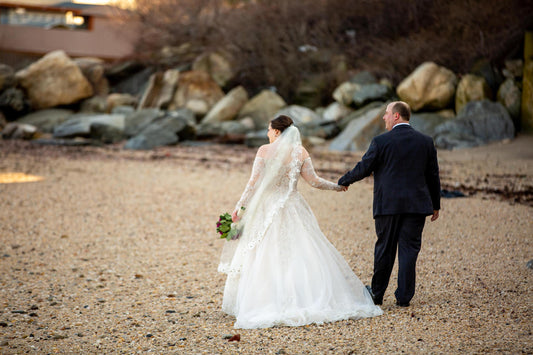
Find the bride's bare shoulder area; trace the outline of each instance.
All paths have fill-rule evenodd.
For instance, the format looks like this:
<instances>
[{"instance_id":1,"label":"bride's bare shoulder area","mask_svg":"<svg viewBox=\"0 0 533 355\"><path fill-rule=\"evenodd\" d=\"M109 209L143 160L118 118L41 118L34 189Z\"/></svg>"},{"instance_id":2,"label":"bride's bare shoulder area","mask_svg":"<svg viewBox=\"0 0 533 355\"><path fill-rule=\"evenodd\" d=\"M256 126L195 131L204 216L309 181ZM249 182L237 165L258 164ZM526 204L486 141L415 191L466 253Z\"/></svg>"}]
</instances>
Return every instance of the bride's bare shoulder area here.
<instances>
[{"instance_id":1,"label":"bride's bare shoulder area","mask_svg":"<svg viewBox=\"0 0 533 355\"><path fill-rule=\"evenodd\" d=\"M257 152L256 156L261 157L265 157L265 156L268 151L270 144L265 144L261 146L260 146Z\"/></svg>"}]
</instances>

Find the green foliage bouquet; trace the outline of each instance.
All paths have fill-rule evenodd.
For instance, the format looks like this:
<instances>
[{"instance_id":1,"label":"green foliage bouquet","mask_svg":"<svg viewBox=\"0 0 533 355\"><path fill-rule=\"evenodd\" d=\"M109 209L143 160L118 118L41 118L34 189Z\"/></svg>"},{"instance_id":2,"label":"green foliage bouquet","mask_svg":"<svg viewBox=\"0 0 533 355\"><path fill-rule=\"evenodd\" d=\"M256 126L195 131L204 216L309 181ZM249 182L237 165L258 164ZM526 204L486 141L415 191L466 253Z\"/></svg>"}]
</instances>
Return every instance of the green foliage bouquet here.
<instances>
[{"instance_id":1,"label":"green foliage bouquet","mask_svg":"<svg viewBox=\"0 0 533 355\"><path fill-rule=\"evenodd\" d=\"M233 223L231 215L229 213L225 213L220 216L218 221L216 224L217 227L216 230L219 234L221 239L225 239L229 241L234 240L239 238L242 232L242 225L239 223Z\"/></svg>"}]
</instances>

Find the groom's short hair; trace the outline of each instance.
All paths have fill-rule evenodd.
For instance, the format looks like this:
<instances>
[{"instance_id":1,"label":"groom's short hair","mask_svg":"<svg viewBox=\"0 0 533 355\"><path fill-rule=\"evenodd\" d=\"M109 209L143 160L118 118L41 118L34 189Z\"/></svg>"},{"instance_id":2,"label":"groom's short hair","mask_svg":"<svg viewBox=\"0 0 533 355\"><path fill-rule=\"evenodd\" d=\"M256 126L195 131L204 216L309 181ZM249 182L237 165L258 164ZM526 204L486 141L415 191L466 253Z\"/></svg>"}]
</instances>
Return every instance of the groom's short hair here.
<instances>
[{"instance_id":1,"label":"groom's short hair","mask_svg":"<svg viewBox=\"0 0 533 355\"><path fill-rule=\"evenodd\" d=\"M408 104L402 101L398 101L393 104L392 109L391 108L392 113L399 113L399 114L405 121L409 121L410 120L411 112L410 108Z\"/></svg>"}]
</instances>

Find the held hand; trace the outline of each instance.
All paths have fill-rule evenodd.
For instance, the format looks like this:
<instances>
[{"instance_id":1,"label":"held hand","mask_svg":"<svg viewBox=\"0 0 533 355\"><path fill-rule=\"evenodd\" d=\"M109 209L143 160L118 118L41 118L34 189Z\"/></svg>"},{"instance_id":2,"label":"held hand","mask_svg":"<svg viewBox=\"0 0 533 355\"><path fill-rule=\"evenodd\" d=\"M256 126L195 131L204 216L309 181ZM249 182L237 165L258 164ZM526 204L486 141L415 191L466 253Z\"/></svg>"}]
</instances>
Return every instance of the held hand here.
<instances>
[{"instance_id":1,"label":"held hand","mask_svg":"<svg viewBox=\"0 0 533 355\"><path fill-rule=\"evenodd\" d=\"M339 185L339 187L337 191L340 192L344 192L348 190L348 186L345 186Z\"/></svg>"},{"instance_id":2,"label":"held hand","mask_svg":"<svg viewBox=\"0 0 533 355\"><path fill-rule=\"evenodd\" d=\"M434 210L431 219L432 222L438 219L439 215L439 210Z\"/></svg>"}]
</instances>

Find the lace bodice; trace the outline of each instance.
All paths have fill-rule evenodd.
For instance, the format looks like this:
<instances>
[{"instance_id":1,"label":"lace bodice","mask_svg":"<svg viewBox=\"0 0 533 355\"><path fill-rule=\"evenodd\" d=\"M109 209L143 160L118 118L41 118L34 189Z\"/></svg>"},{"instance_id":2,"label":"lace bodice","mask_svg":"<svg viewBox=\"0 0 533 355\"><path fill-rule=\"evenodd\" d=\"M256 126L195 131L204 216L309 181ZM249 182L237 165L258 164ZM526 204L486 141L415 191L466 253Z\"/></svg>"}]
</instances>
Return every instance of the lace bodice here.
<instances>
[{"instance_id":1,"label":"lace bodice","mask_svg":"<svg viewBox=\"0 0 533 355\"><path fill-rule=\"evenodd\" d=\"M343 188L335 183L329 181L318 176L314 169L312 161L303 147L298 147L298 151L293 153L291 161L285 162L281 167L272 182L268 188L273 189L272 193L286 194L292 191L297 191L298 176L300 176L311 186L318 189L327 190L335 190L339 191ZM250 178L240 199L235 207L235 211L239 211L241 207L246 207L251 198L259 185L265 173L265 169L269 169L268 158L264 158L265 153L259 150L254 161Z\"/></svg>"}]
</instances>

